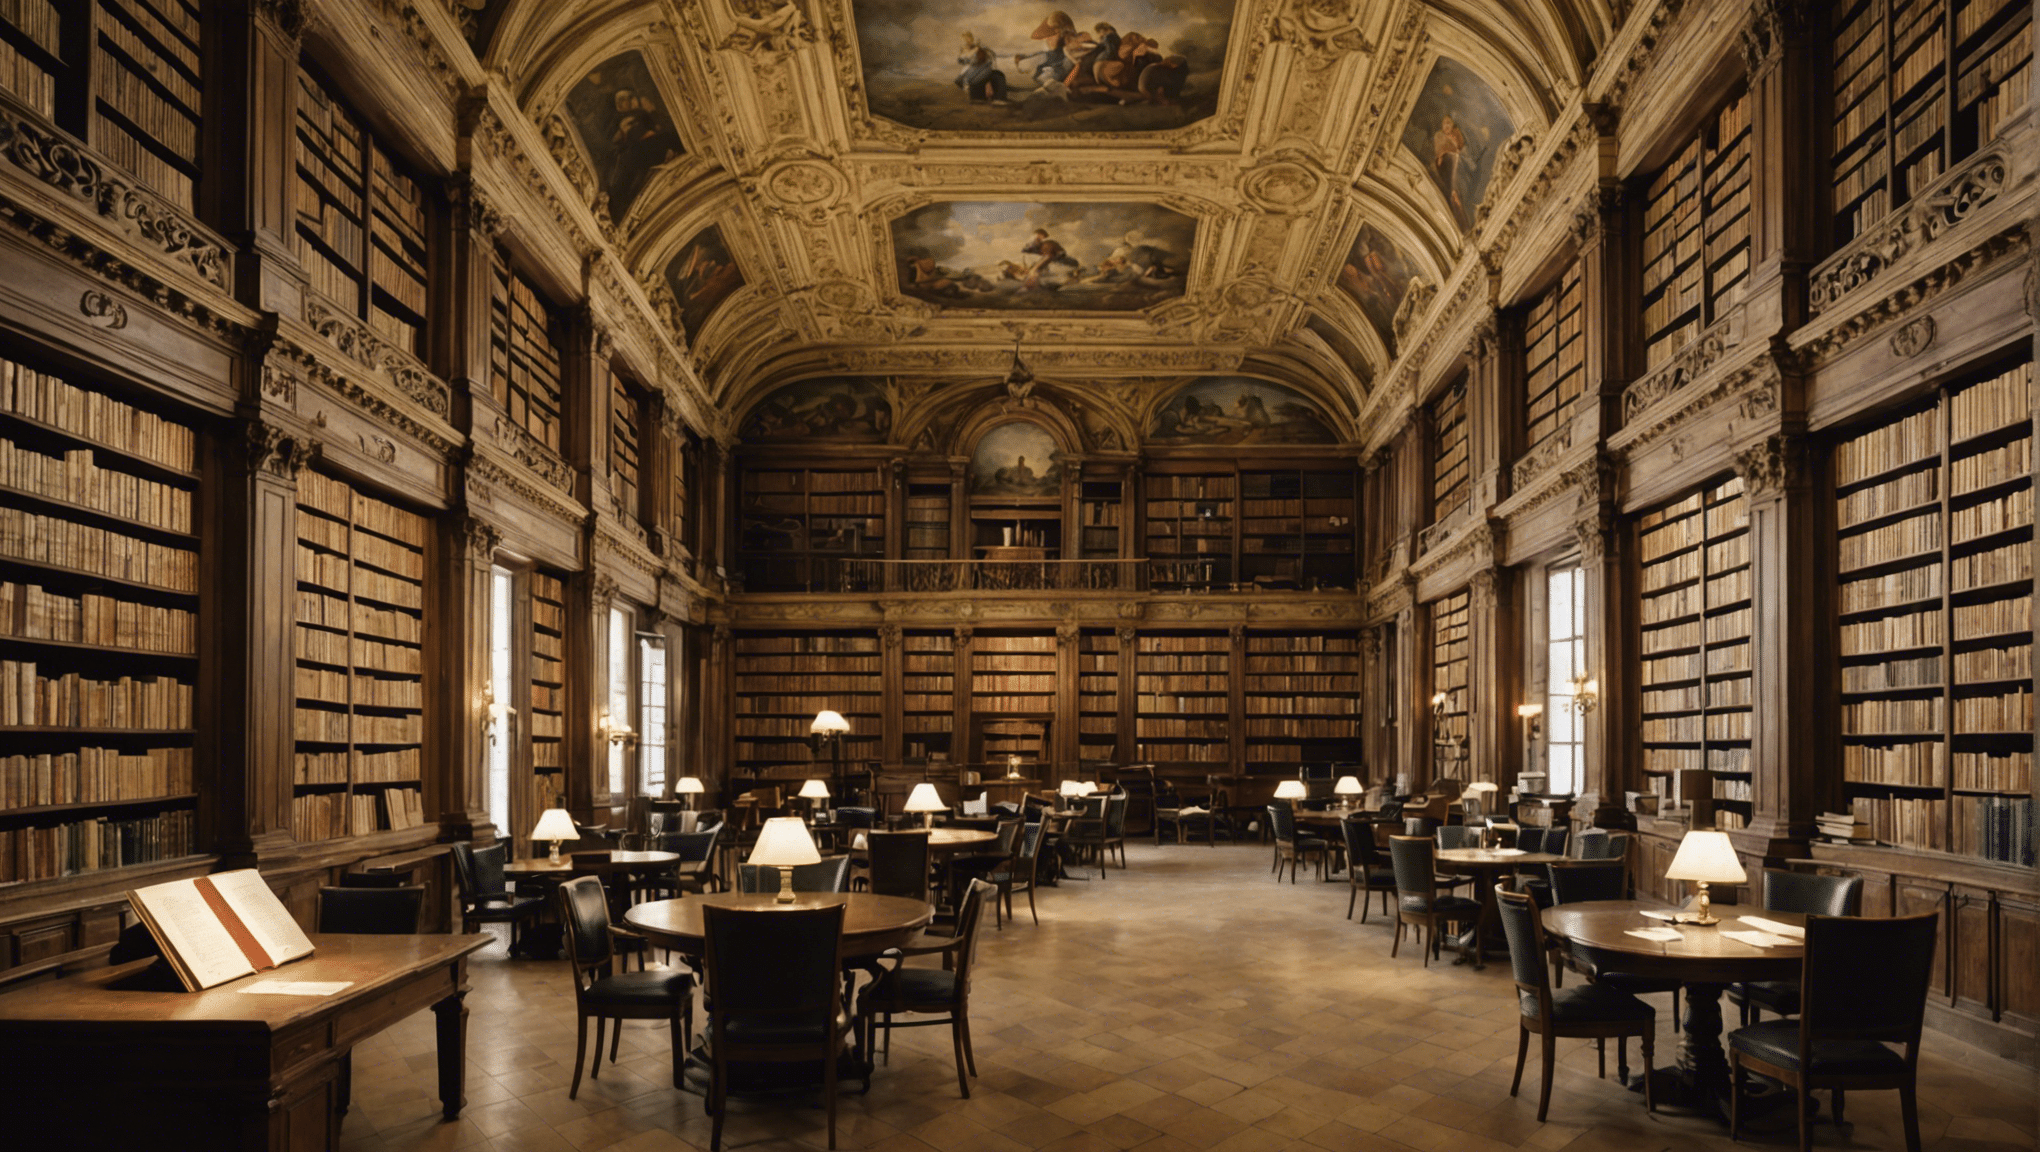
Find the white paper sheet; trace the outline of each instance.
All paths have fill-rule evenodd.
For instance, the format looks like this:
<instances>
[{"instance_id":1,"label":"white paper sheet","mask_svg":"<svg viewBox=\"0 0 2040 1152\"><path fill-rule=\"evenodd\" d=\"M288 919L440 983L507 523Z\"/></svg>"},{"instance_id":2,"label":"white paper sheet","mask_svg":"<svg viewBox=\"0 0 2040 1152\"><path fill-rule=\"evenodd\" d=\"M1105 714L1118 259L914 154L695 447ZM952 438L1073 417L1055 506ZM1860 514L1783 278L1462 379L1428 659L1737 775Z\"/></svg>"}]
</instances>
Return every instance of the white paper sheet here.
<instances>
[{"instance_id":1,"label":"white paper sheet","mask_svg":"<svg viewBox=\"0 0 2040 1152\"><path fill-rule=\"evenodd\" d=\"M1683 939L1683 935L1678 930L1670 928L1645 928L1625 930L1625 934L1649 940L1660 942L1675 942Z\"/></svg>"},{"instance_id":2,"label":"white paper sheet","mask_svg":"<svg viewBox=\"0 0 2040 1152\"><path fill-rule=\"evenodd\" d=\"M1724 937L1759 948L1767 948L1794 945L1799 942L1786 937L1765 932L1724 930L1720 934Z\"/></svg>"},{"instance_id":3,"label":"white paper sheet","mask_svg":"<svg viewBox=\"0 0 2040 1152\"><path fill-rule=\"evenodd\" d=\"M243 994L258 994L318 997L331 996L351 986L352 982L330 982L290 981L271 979L259 981L237 991Z\"/></svg>"},{"instance_id":4,"label":"white paper sheet","mask_svg":"<svg viewBox=\"0 0 2040 1152\"><path fill-rule=\"evenodd\" d=\"M1515 848L1496 848L1490 850L1490 854L1497 857L1506 857L1526 855L1526 850Z\"/></svg>"},{"instance_id":5,"label":"white paper sheet","mask_svg":"<svg viewBox=\"0 0 2040 1152\"><path fill-rule=\"evenodd\" d=\"M1754 916L1741 916L1740 921L1760 931L1803 941L1805 928Z\"/></svg>"},{"instance_id":6,"label":"white paper sheet","mask_svg":"<svg viewBox=\"0 0 2040 1152\"><path fill-rule=\"evenodd\" d=\"M1649 918L1671 922L1675 922L1676 913L1671 911L1653 910L1642 910L1641 915Z\"/></svg>"},{"instance_id":7,"label":"white paper sheet","mask_svg":"<svg viewBox=\"0 0 2040 1152\"><path fill-rule=\"evenodd\" d=\"M1178 816L1190 816L1207 814L1207 809L1193 805L1184 807L1178 810Z\"/></svg>"}]
</instances>

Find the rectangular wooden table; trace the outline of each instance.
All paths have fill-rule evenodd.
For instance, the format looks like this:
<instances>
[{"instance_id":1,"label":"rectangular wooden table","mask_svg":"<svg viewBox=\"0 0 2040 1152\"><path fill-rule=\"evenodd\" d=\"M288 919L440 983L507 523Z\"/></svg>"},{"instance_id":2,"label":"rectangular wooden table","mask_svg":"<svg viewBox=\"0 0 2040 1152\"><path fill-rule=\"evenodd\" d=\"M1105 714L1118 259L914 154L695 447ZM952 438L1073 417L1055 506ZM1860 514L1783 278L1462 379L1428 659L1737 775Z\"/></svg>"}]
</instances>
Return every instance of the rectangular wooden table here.
<instances>
[{"instance_id":1,"label":"rectangular wooden table","mask_svg":"<svg viewBox=\"0 0 2040 1152\"><path fill-rule=\"evenodd\" d=\"M314 956L196 994L180 991L174 977L143 960L93 971L0 995L0 1052L6 1053L6 1075L0 1078L0 1116L8 1117L6 1139L25 1148L55 1147L140 1149L300 1150L336 1148L344 1103L341 1081L343 1058L356 1044L426 1007L437 1015L439 1095L446 1119L456 1119L464 1103L466 957L492 940L488 935L313 935ZM241 988L271 980L350 983L342 992L322 997L242 993Z\"/></svg>"}]
</instances>

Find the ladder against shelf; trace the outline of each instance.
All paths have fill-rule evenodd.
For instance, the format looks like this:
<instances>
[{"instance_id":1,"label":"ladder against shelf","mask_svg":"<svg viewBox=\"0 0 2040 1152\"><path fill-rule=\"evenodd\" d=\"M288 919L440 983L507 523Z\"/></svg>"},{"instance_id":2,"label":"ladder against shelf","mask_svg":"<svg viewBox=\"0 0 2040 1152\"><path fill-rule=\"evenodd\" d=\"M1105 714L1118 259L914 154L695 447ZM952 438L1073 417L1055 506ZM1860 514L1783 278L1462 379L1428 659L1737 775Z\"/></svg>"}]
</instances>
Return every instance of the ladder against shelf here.
<instances>
[{"instance_id":1,"label":"ladder against shelf","mask_svg":"<svg viewBox=\"0 0 2040 1152\"><path fill-rule=\"evenodd\" d=\"M839 712L849 723L852 731L842 739L844 763L877 759L883 730L883 656L875 630L837 631L738 631L735 635L735 670L734 765L739 774L752 774L784 764L806 764L816 760L809 741L814 716L825 709Z\"/></svg>"},{"instance_id":2,"label":"ladder against shelf","mask_svg":"<svg viewBox=\"0 0 2040 1152\"><path fill-rule=\"evenodd\" d=\"M1161 768L1228 769L1232 763L1231 640L1223 631L1141 632L1135 640L1135 712L1136 758Z\"/></svg>"},{"instance_id":3,"label":"ladder against shelf","mask_svg":"<svg viewBox=\"0 0 2040 1152\"><path fill-rule=\"evenodd\" d=\"M1361 760L1359 633L1348 630L1304 632L1251 632L1247 635L1244 674L1246 765L1248 773L1290 774L1300 764L1356 763Z\"/></svg>"},{"instance_id":4,"label":"ladder against shelf","mask_svg":"<svg viewBox=\"0 0 2040 1152\"><path fill-rule=\"evenodd\" d=\"M922 759L934 753L956 759L959 753L954 737L956 709L955 637L950 630L907 630L903 632L902 726L904 754L911 759Z\"/></svg>"}]
</instances>

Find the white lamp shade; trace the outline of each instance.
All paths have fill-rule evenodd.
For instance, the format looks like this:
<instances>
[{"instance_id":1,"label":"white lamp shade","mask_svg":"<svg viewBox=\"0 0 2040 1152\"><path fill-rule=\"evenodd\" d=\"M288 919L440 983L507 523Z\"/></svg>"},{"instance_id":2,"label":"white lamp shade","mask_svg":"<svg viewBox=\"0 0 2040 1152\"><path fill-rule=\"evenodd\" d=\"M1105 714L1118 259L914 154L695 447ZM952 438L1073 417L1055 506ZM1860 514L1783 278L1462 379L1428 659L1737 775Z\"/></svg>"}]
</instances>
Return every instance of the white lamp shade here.
<instances>
[{"instance_id":1,"label":"white lamp shade","mask_svg":"<svg viewBox=\"0 0 2040 1152\"><path fill-rule=\"evenodd\" d=\"M818 863L822 859L803 820L798 817L773 817L764 822L755 846L746 863L780 867L791 867Z\"/></svg>"},{"instance_id":2,"label":"white lamp shade","mask_svg":"<svg viewBox=\"0 0 2040 1152\"><path fill-rule=\"evenodd\" d=\"M1489 781L1474 781L1467 786L1467 791L1478 793L1490 793L1499 791L1499 787L1496 783Z\"/></svg>"},{"instance_id":3,"label":"white lamp shade","mask_svg":"<svg viewBox=\"0 0 2040 1152\"><path fill-rule=\"evenodd\" d=\"M1727 834L1720 831L1696 830L1687 832L1666 874L1667 879L1706 882L1712 884L1740 884L1747 881L1747 874Z\"/></svg>"},{"instance_id":4,"label":"white lamp shade","mask_svg":"<svg viewBox=\"0 0 2040 1152\"><path fill-rule=\"evenodd\" d=\"M1365 789L1357 778L1349 775L1340 777L1335 784L1333 792L1337 795L1359 795L1364 793Z\"/></svg>"},{"instance_id":5,"label":"white lamp shade","mask_svg":"<svg viewBox=\"0 0 2040 1152\"><path fill-rule=\"evenodd\" d=\"M852 730L849 722L838 712L831 710L823 710L817 714L811 726L811 733L823 735L833 735L846 734Z\"/></svg>"},{"instance_id":6,"label":"white lamp shade","mask_svg":"<svg viewBox=\"0 0 2040 1152\"><path fill-rule=\"evenodd\" d=\"M1293 800L1304 799L1307 795L1307 788L1301 780L1290 779L1279 782L1276 787L1274 795L1277 799Z\"/></svg>"},{"instance_id":7,"label":"white lamp shade","mask_svg":"<svg viewBox=\"0 0 2040 1152\"><path fill-rule=\"evenodd\" d=\"M702 783L697 777L686 776L679 779L675 788L677 794L702 794L705 790Z\"/></svg>"},{"instance_id":8,"label":"white lamp shade","mask_svg":"<svg viewBox=\"0 0 2040 1152\"><path fill-rule=\"evenodd\" d=\"M815 800L825 800L831 798L832 794L826 782L820 779L808 779L803 785L798 795L803 798Z\"/></svg>"},{"instance_id":9,"label":"white lamp shade","mask_svg":"<svg viewBox=\"0 0 2040 1152\"><path fill-rule=\"evenodd\" d=\"M553 808L544 811L530 838L535 841L556 841L576 840L580 838L570 815L565 809Z\"/></svg>"},{"instance_id":10,"label":"white lamp shade","mask_svg":"<svg viewBox=\"0 0 2040 1152\"><path fill-rule=\"evenodd\" d=\"M934 784L925 782L915 785L903 807L903 812L914 813L945 812L949 806L942 801Z\"/></svg>"}]
</instances>

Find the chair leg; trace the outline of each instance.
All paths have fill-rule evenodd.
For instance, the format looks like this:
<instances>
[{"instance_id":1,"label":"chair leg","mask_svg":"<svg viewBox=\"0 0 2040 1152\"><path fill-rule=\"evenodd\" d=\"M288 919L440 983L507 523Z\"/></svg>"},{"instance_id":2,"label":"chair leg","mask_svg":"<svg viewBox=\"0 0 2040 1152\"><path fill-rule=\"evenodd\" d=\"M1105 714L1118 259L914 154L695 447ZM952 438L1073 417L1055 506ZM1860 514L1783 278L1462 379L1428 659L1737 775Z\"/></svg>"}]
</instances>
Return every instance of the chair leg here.
<instances>
[{"instance_id":1,"label":"chair leg","mask_svg":"<svg viewBox=\"0 0 2040 1152\"><path fill-rule=\"evenodd\" d=\"M1798 1146L1801 1152L1812 1152L1811 1128L1811 1121L1809 1115L1810 1094L1803 1079L1793 1087L1795 1108L1798 1124Z\"/></svg>"},{"instance_id":2,"label":"chair leg","mask_svg":"<svg viewBox=\"0 0 2040 1152\"><path fill-rule=\"evenodd\" d=\"M1731 1079L1730 1110L1730 1138L1732 1142L1739 1139L1740 1127L1740 1106L1748 1076L1732 1048L1730 1054Z\"/></svg>"},{"instance_id":3,"label":"chair leg","mask_svg":"<svg viewBox=\"0 0 2040 1152\"><path fill-rule=\"evenodd\" d=\"M1618 1082L1626 1085L1629 1079L1626 1052L1626 1036L1618 1038L1618 1060L1617 1064Z\"/></svg>"},{"instance_id":4,"label":"chair leg","mask_svg":"<svg viewBox=\"0 0 2040 1152\"><path fill-rule=\"evenodd\" d=\"M1597 1078L1605 1079L1606 1067L1605 1038L1596 1038L1597 1054Z\"/></svg>"},{"instance_id":5,"label":"chair leg","mask_svg":"<svg viewBox=\"0 0 2040 1152\"><path fill-rule=\"evenodd\" d=\"M961 1097L968 1100L970 1093L966 1073L966 1062L964 1048L962 1017L957 1015L951 1015L952 1039L957 1076Z\"/></svg>"},{"instance_id":6,"label":"chair leg","mask_svg":"<svg viewBox=\"0 0 2040 1152\"><path fill-rule=\"evenodd\" d=\"M1647 1112L1654 1113L1655 1105L1652 1084L1654 1037L1654 1022L1652 1027L1642 1033L1640 1040L1642 1055L1645 1099Z\"/></svg>"},{"instance_id":7,"label":"chair leg","mask_svg":"<svg viewBox=\"0 0 2040 1152\"><path fill-rule=\"evenodd\" d=\"M599 1072L604 1044L608 1019L598 1015L596 1019L596 1033L590 1073L592 1079L599 1079Z\"/></svg>"},{"instance_id":8,"label":"chair leg","mask_svg":"<svg viewBox=\"0 0 2040 1152\"><path fill-rule=\"evenodd\" d=\"M829 1045L824 1062L825 1094L827 1118L828 1149L836 1149L836 1132L839 1060L840 1053L837 1043L833 1041ZM833 1023L829 1032L833 1036Z\"/></svg>"},{"instance_id":9,"label":"chair leg","mask_svg":"<svg viewBox=\"0 0 2040 1152\"><path fill-rule=\"evenodd\" d=\"M1404 923L1398 915L1392 942L1391 959L1395 958L1399 950L1400 943L1404 933Z\"/></svg>"},{"instance_id":10,"label":"chair leg","mask_svg":"<svg viewBox=\"0 0 2040 1152\"><path fill-rule=\"evenodd\" d=\"M1920 1152L1920 1142L1916 1090L1916 1084L1909 1084L1899 1089L1906 1142L1908 1152Z\"/></svg>"},{"instance_id":11,"label":"chair leg","mask_svg":"<svg viewBox=\"0 0 2040 1152\"><path fill-rule=\"evenodd\" d=\"M1359 888L1349 884L1349 908L1346 918L1350 921L1353 916L1354 907L1359 893Z\"/></svg>"},{"instance_id":12,"label":"chair leg","mask_svg":"<svg viewBox=\"0 0 2040 1152\"><path fill-rule=\"evenodd\" d=\"M977 1077L974 1058L974 1052L968 1018L967 1011L958 1013L959 1026L961 1030L966 1067L972 1077Z\"/></svg>"},{"instance_id":13,"label":"chair leg","mask_svg":"<svg viewBox=\"0 0 2040 1152\"><path fill-rule=\"evenodd\" d=\"M1537 1119L1541 1124L1546 1120L1553 1077L1555 1058L1555 1037L1549 1033L1543 1033L1541 1037L1542 1075Z\"/></svg>"},{"instance_id":14,"label":"chair leg","mask_svg":"<svg viewBox=\"0 0 2040 1152\"><path fill-rule=\"evenodd\" d=\"M1519 1017L1519 1041L1514 1074L1509 1095L1514 1098L1518 1093L1527 1054L1529 1034L1527 1027Z\"/></svg>"},{"instance_id":15,"label":"chair leg","mask_svg":"<svg viewBox=\"0 0 2040 1152\"><path fill-rule=\"evenodd\" d=\"M623 1020L619 1017L613 1024L611 1035L611 1043L609 1061L613 1066L617 1063L621 1034L623 1030Z\"/></svg>"},{"instance_id":16,"label":"chair leg","mask_svg":"<svg viewBox=\"0 0 2040 1152\"><path fill-rule=\"evenodd\" d=\"M688 1030L687 1019L690 1005L685 1001L679 1001L675 1003L674 1015L670 1022L669 1038L672 1050L672 1080L675 1088L680 1090L684 1087L688 1042Z\"/></svg>"},{"instance_id":17,"label":"chair leg","mask_svg":"<svg viewBox=\"0 0 2040 1152\"><path fill-rule=\"evenodd\" d=\"M570 1100L576 1098L579 1085L586 1062L587 1017L583 1015L577 1019L577 1050L572 1081L570 1088Z\"/></svg>"},{"instance_id":18,"label":"chair leg","mask_svg":"<svg viewBox=\"0 0 2040 1152\"><path fill-rule=\"evenodd\" d=\"M1030 881L1027 892L1029 898L1030 912L1030 916L1034 924L1038 927L1038 914L1036 913L1034 883Z\"/></svg>"}]
</instances>

